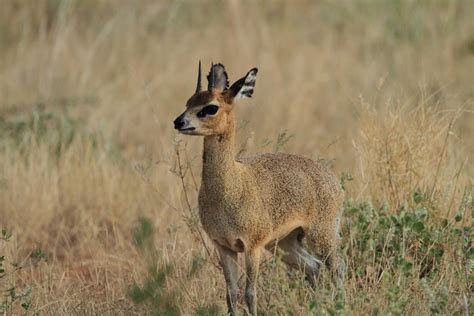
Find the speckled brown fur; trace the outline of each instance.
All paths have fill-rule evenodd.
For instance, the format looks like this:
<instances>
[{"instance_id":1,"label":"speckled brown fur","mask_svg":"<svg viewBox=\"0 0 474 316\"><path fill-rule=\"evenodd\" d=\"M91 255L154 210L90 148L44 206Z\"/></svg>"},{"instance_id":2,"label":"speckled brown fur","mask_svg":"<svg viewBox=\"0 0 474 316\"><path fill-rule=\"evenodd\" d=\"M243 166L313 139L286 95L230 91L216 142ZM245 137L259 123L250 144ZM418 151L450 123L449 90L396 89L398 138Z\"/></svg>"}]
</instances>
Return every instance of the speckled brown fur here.
<instances>
[{"instance_id":1,"label":"speckled brown fur","mask_svg":"<svg viewBox=\"0 0 474 316\"><path fill-rule=\"evenodd\" d=\"M307 158L282 153L243 157L234 160L233 133L228 135L206 136L204 143L203 179L199 197L200 215L205 229L213 240L223 242L227 246L232 245L235 240L240 239L247 249L265 244L275 239L282 239L285 235L273 236L271 232L285 227L286 223L299 220L305 223L304 228L306 235L312 227L323 232L323 226L335 221L339 216L343 195L336 177L323 166ZM330 248L334 245L325 245L332 240L317 240L320 234L314 233L318 248ZM334 226L335 234L338 228ZM288 234L294 227L290 231L283 229Z\"/></svg>"},{"instance_id":2,"label":"speckled brown fur","mask_svg":"<svg viewBox=\"0 0 474 316\"><path fill-rule=\"evenodd\" d=\"M251 314L256 314L255 278L258 273L258 263L261 252L264 248L270 249L278 243L287 254L285 262L294 267L303 266L312 282L318 271L320 261L311 256L304 250L301 240L304 233L313 252L335 272L336 279L342 282L344 278L344 262L339 254L339 226L343 197L343 193L338 180L326 167L308 158L282 153L269 153L256 156L236 158L234 151L235 119L233 109L232 96L228 90L222 91L215 90L195 93L187 103L187 109L180 118L188 112L189 124L197 128L190 133L194 135L204 135L203 165L202 182L199 194L199 212L204 229L215 244L221 255L221 261L228 286L227 300L230 314L235 314L236 286L235 276L237 272L235 260L238 252L244 252L246 256L248 281L246 293L247 302ZM193 115L206 105L219 103L219 112L214 116L195 121Z\"/></svg>"}]
</instances>

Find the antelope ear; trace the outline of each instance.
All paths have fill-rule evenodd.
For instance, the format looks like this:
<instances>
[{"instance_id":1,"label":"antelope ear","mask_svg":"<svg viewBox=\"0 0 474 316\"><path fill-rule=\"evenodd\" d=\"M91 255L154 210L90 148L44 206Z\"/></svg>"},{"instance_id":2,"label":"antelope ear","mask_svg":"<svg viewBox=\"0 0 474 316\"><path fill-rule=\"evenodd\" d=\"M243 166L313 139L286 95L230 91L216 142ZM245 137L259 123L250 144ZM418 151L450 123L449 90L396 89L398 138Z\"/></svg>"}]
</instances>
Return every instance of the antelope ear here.
<instances>
[{"instance_id":1,"label":"antelope ear","mask_svg":"<svg viewBox=\"0 0 474 316\"><path fill-rule=\"evenodd\" d=\"M234 101L243 98L248 98L252 97L252 96L256 82L256 77L258 70L257 68L253 68L243 77L235 82L229 89L229 95Z\"/></svg>"},{"instance_id":2,"label":"antelope ear","mask_svg":"<svg viewBox=\"0 0 474 316\"><path fill-rule=\"evenodd\" d=\"M207 77L208 83L208 91L213 91L211 90L216 89L222 92L227 89L229 85L228 78L225 68L223 65L219 63L220 64L212 65L209 73Z\"/></svg>"}]
</instances>

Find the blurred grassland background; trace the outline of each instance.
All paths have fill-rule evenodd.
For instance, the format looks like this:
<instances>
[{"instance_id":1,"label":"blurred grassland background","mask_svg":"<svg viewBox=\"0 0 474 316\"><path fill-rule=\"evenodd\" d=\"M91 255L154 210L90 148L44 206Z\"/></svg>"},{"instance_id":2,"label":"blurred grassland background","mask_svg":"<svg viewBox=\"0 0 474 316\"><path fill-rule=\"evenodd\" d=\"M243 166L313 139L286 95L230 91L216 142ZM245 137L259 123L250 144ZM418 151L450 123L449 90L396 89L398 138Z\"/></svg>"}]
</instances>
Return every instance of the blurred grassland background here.
<instances>
[{"instance_id":1,"label":"blurred grassland background","mask_svg":"<svg viewBox=\"0 0 474 316\"><path fill-rule=\"evenodd\" d=\"M474 1L443 1L128 1L60 0L4 1L0 10L0 228L4 229L0 244L0 312L17 314L23 311L42 314L222 314L225 310L225 286L213 254L209 255L199 237L196 191L200 176L202 138L177 136L171 124L195 89L198 60L202 60L206 73L211 61L225 64L232 83L256 65L259 69L255 97L236 106L238 120L237 143L242 154L281 150L318 159L334 168L348 192L343 223L344 251L349 267L345 301L322 274L320 290L311 290L296 272L288 276L278 260L269 259L263 265L258 307L264 314L398 314L461 313L469 310L472 291L472 195L474 139Z\"/></svg>"}]
</instances>

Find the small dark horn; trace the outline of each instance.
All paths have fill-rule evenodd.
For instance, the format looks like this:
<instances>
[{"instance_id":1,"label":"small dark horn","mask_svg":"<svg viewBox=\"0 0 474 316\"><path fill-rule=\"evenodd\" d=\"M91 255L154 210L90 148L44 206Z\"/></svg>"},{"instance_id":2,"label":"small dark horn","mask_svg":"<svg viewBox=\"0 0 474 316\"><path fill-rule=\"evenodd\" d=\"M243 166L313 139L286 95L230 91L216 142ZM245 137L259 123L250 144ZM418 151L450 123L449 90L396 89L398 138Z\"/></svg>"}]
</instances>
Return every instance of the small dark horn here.
<instances>
[{"instance_id":1,"label":"small dark horn","mask_svg":"<svg viewBox=\"0 0 474 316\"><path fill-rule=\"evenodd\" d=\"M201 61L199 61L198 72L198 78L197 82L196 93L200 92L201 90Z\"/></svg>"}]
</instances>

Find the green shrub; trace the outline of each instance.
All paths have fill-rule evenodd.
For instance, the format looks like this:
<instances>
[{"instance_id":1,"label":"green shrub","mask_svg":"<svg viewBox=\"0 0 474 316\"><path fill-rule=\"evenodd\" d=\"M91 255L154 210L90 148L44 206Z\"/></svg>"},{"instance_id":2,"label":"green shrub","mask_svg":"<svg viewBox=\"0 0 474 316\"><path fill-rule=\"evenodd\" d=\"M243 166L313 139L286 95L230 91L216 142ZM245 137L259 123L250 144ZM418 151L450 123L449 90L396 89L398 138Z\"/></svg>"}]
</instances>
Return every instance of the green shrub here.
<instances>
[{"instance_id":1,"label":"green shrub","mask_svg":"<svg viewBox=\"0 0 474 316\"><path fill-rule=\"evenodd\" d=\"M85 126L85 122L77 115L73 115L73 108L76 103L72 103L64 101L59 107L47 107L44 103L39 103L26 113L22 113L17 109L11 111L12 113L5 112L0 114L0 151L3 147L9 150L13 149L21 152L26 156L32 148L32 144L46 144L50 152L58 161L69 147L77 140L86 140L91 143L95 149L101 149L97 152L106 152L109 157L117 158L121 158L121 154L119 148L111 143L110 139L104 135L102 130L88 131Z\"/></svg>"},{"instance_id":2,"label":"green shrub","mask_svg":"<svg viewBox=\"0 0 474 316\"><path fill-rule=\"evenodd\" d=\"M30 308L33 294L33 287L27 284L19 288L16 283L15 276L17 271L27 268L28 264L21 264L14 261L6 256L3 252L0 256L0 291L1 295L0 308L0 314L5 315L12 315L17 314L18 309L20 309L26 314ZM0 243L6 243L11 240L12 234L4 228L2 228L0 236ZM29 258L37 259L38 261L45 258L44 254L41 249L36 249L30 253ZM2 244L0 245L0 249L4 249ZM22 260L22 262L26 262L26 260Z\"/></svg>"},{"instance_id":3,"label":"green shrub","mask_svg":"<svg viewBox=\"0 0 474 316\"><path fill-rule=\"evenodd\" d=\"M405 307L414 288L421 288L429 303L430 312L446 314L449 295L459 295L458 290L464 290L467 294L472 288L472 278L468 280L468 273L464 273L466 269L472 271L473 254L472 245L472 225L473 207L470 193L465 194L464 201L455 216L450 219L442 219L430 214L436 214L434 210L423 205L423 194L415 192L413 196L415 207L409 207L407 203L393 212L386 207L374 208L369 202L355 203L351 200L345 202L344 218L347 224L342 226L345 239L345 251L350 268L348 278L358 280L367 280L375 285L379 284L385 288L385 296L388 302L388 311L396 315L403 314ZM449 264L458 271L456 275L461 288L451 288L448 292L448 287L441 282ZM466 218L467 210L471 210L471 219Z\"/></svg>"}]
</instances>

